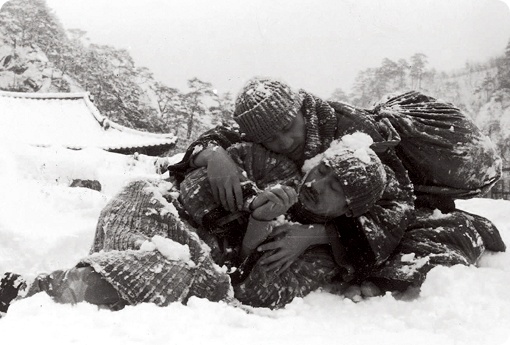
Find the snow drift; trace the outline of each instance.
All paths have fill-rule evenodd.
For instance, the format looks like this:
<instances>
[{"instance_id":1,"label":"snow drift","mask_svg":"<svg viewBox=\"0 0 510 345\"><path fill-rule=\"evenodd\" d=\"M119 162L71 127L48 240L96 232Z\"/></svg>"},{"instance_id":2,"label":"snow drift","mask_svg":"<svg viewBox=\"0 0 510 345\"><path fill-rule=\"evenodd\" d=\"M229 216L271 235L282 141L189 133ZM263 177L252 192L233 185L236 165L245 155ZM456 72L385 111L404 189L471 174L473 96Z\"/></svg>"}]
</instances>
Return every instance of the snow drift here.
<instances>
[{"instance_id":1,"label":"snow drift","mask_svg":"<svg viewBox=\"0 0 510 345\"><path fill-rule=\"evenodd\" d=\"M282 310L236 308L227 304L192 298L186 306L176 303L162 309L148 303L114 312L85 303L74 306L56 304L44 293L15 303L0 321L2 343L32 344L36 342L87 344L95 343L116 344L200 343L217 344L298 344L329 343L365 344L375 341L379 344L500 344L510 342L510 300L507 295L510 284L510 253L485 253L477 267L456 266L451 268L437 267L430 272L418 296L409 294L395 297L389 294L355 303L341 296L319 291L295 300ZM145 156L127 156L96 150L73 151L58 147L41 148L0 142L0 272L13 271L31 278L38 273L71 266L88 253L94 234L98 215L108 200L128 182L141 177L157 177L153 158ZM487 217L498 226L507 244L510 238L510 202L501 200L474 199L457 203L459 208ZM77 178L101 181L102 191L69 187L70 182Z\"/></svg>"}]
</instances>

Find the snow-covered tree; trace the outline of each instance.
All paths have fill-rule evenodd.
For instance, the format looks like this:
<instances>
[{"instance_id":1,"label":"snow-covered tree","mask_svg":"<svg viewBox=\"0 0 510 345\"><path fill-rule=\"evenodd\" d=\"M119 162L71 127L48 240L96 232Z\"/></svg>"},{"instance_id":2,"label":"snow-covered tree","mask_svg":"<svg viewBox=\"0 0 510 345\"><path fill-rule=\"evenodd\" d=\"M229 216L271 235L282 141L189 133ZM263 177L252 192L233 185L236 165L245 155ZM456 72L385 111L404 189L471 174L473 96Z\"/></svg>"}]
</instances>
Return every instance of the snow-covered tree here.
<instances>
[{"instance_id":1,"label":"snow-covered tree","mask_svg":"<svg viewBox=\"0 0 510 345\"><path fill-rule=\"evenodd\" d=\"M500 61L498 68L498 75L499 89L510 89L510 39L506 47L504 56L503 57Z\"/></svg>"},{"instance_id":2,"label":"snow-covered tree","mask_svg":"<svg viewBox=\"0 0 510 345\"><path fill-rule=\"evenodd\" d=\"M411 56L411 60L410 75L412 79L412 83L411 84L413 88L420 90L422 86L422 82L423 76L425 72L425 68L427 64L427 56L422 53L417 53Z\"/></svg>"},{"instance_id":3,"label":"snow-covered tree","mask_svg":"<svg viewBox=\"0 0 510 345\"><path fill-rule=\"evenodd\" d=\"M19 59L17 74L22 73L37 62L40 66L36 69L40 76L28 78L17 77L8 90L38 92L44 82L38 79L50 79L52 91L70 92L69 81L92 94L99 111L113 120L126 126L153 131L168 131L164 123L157 115L157 109L151 104L143 86L153 82L152 73L147 69L136 66L129 52L105 45L88 44L85 38L86 32L78 29L69 30L67 34L56 17L43 0L9 0L0 10L0 27L10 41L14 52L10 58ZM28 50L31 55L36 55L37 59L30 57L23 59L21 55L26 55ZM40 49L46 57L42 58L36 52ZM51 71L49 75L40 77L46 71Z\"/></svg>"},{"instance_id":4,"label":"snow-covered tree","mask_svg":"<svg viewBox=\"0 0 510 345\"><path fill-rule=\"evenodd\" d=\"M479 87L475 88L475 93L480 93L484 95L485 97L485 101L488 102L496 88L496 83L495 79L491 74L487 72L481 83Z\"/></svg>"},{"instance_id":5,"label":"snow-covered tree","mask_svg":"<svg viewBox=\"0 0 510 345\"><path fill-rule=\"evenodd\" d=\"M349 102L349 98L345 92L340 88L336 88L328 99L329 101L342 102Z\"/></svg>"},{"instance_id":6,"label":"snow-covered tree","mask_svg":"<svg viewBox=\"0 0 510 345\"><path fill-rule=\"evenodd\" d=\"M167 86L157 81L153 86L153 90L156 95L157 104L160 115L166 126L172 133L178 137L185 137L187 129L187 121L186 110L184 106L184 96L178 89Z\"/></svg>"},{"instance_id":7,"label":"snow-covered tree","mask_svg":"<svg viewBox=\"0 0 510 345\"><path fill-rule=\"evenodd\" d=\"M216 104L210 107L209 106L209 111L212 116L212 124L215 125L222 124L231 125L234 123L233 120L234 101L230 92L226 92L222 94L218 93L217 90L213 90L212 99Z\"/></svg>"},{"instance_id":8,"label":"snow-covered tree","mask_svg":"<svg viewBox=\"0 0 510 345\"><path fill-rule=\"evenodd\" d=\"M207 107L205 101L205 96L213 97L214 93L211 83L202 81L196 77L188 80L188 87L190 91L184 94L184 106L187 116L187 124L186 139L190 139L195 131L200 131L204 124L207 126L204 122L206 120L204 116L207 112Z\"/></svg>"},{"instance_id":9,"label":"snow-covered tree","mask_svg":"<svg viewBox=\"0 0 510 345\"><path fill-rule=\"evenodd\" d=\"M406 89L407 85L406 79L407 75L407 71L411 68L407 60L400 58L397 63L397 68L398 80L397 87L400 91Z\"/></svg>"}]
</instances>

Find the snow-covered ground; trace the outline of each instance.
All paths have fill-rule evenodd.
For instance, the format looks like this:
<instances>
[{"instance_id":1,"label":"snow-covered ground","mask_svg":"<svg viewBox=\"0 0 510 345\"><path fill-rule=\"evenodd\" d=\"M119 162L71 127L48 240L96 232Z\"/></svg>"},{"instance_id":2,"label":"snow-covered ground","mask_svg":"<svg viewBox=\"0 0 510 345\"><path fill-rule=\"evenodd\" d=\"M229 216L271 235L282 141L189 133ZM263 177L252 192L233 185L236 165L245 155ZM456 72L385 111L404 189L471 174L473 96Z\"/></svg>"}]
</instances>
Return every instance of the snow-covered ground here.
<instances>
[{"instance_id":1,"label":"snow-covered ground","mask_svg":"<svg viewBox=\"0 0 510 345\"><path fill-rule=\"evenodd\" d=\"M297 299L282 310L254 309L250 312L224 304L192 298L186 307L177 303L164 308L146 304L113 312L84 303L74 306L56 304L43 293L13 304L6 316L0 319L0 338L2 344L34 344L38 343L69 344L263 344L497 344L510 343L510 253L486 253L477 267L437 268L431 271L423 286L419 297L398 299L389 294L355 303L348 299L324 292L315 292L302 299ZM37 273L70 267L89 251L98 215L105 204L128 180L144 176L156 177L153 160L145 156L133 157L93 150L73 151L57 147L40 148L0 142L0 272L13 271L30 277ZM510 201L474 199L457 203L460 208L488 217L498 226L506 243L510 242ZM104 191L67 187L74 178L100 180Z\"/></svg>"}]
</instances>

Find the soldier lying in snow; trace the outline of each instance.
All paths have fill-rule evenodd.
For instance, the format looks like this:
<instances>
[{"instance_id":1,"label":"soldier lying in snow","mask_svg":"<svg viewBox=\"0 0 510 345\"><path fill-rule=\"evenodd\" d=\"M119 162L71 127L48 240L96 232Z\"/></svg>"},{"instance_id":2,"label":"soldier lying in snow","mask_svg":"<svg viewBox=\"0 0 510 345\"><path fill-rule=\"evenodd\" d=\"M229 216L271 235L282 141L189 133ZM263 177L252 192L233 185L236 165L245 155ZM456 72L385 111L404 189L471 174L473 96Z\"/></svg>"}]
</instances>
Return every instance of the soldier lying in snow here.
<instances>
[{"instance_id":1,"label":"soldier lying in snow","mask_svg":"<svg viewBox=\"0 0 510 345\"><path fill-rule=\"evenodd\" d=\"M235 298L252 306L282 307L297 296L302 296L337 279L347 278L357 282L372 278L379 282L383 272L387 288L392 288L391 282L398 282L398 288L423 281L422 277L436 264L475 264L484 249L479 233L490 243L500 241L497 230L489 221L475 222L469 220L480 218L457 211L453 212L448 223L440 223L440 228L449 233L449 246L442 246L439 228L424 227L420 230L428 236L414 236L415 241L427 241L428 248L435 247L435 253L422 250L413 258L418 262L430 254L443 254L444 260L414 266L421 277L392 275L395 271L384 270L376 263L377 251L384 251L384 241L373 247L366 236L385 237L394 229L386 228L388 214L382 206L394 192L395 176L365 144L354 148L345 146L351 137L333 146L317 159L301 184L298 201L288 212L289 219L316 223L314 227L297 224L285 224L274 228L271 236L279 237L289 227L300 227L306 240L298 257L288 258L277 273L263 264L268 260L280 260L280 252L272 248L262 256L254 250L270 233L273 218L285 212L297 199L292 189L284 187L263 192L254 197L259 191L276 183L287 185L300 177L300 173L291 161L267 151L258 145L244 144L234 146L228 151L246 174L245 194L243 211L234 214L226 213L215 203L203 168L190 173L181 185L180 199L170 198L187 220L180 220L171 210L171 206L163 196L169 196L168 183L141 181L133 182L108 204L101 214L91 255L73 269L40 276L28 289L28 296L43 290L60 302L77 302L85 300L91 303L118 306L148 302L164 305L174 301L186 301L191 295L216 300L229 300L231 292L228 273L216 264L230 266ZM167 253L161 237L189 246L189 255L177 258ZM4 277L3 285L14 282L14 275ZM450 251L455 253L454 260L448 262ZM465 233L472 240L464 241ZM467 225L458 231L460 223ZM8 289L4 287L2 297Z\"/></svg>"},{"instance_id":2,"label":"soldier lying in snow","mask_svg":"<svg viewBox=\"0 0 510 345\"><path fill-rule=\"evenodd\" d=\"M341 225L336 230L341 233L346 249L355 251L350 257L365 268L366 276L370 276L370 267L380 267L396 249L402 240L410 237L404 230L430 226L426 221L436 208L446 213L458 214L453 199L479 196L488 191L501 176L501 159L489 139L455 106L417 92L409 92L389 99L370 109L362 109L339 102L327 102L303 90L295 91L288 85L272 78L252 78L236 97L234 118L240 129L220 126L205 133L189 147L181 162L169 167L169 171L181 177L193 166L206 166L213 191L225 209L234 210L239 207L240 193L239 179L234 163L224 151L233 144L246 141L259 143L271 151L281 153L299 165L329 147L332 140L357 131L369 134L376 143L372 146L385 166L391 169L396 179L391 192L386 194L384 202L378 203L378 210L388 216L375 220L377 231L371 231L370 224L351 231L355 226L330 221L330 226ZM290 228L283 238L261 246L265 249L277 248L288 256L295 257L301 252L292 249L301 247L301 233ZM455 219L461 224L465 216L468 228L479 227L481 233L494 227L481 225L485 220L477 218L472 226L473 217L463 213ZM495 236L493 251L505 248L496 231L489 231L487 237ZM269 267L282 266L289 262L274 261ZM415 206L424 210L415 212ZM364 251L358 248L370 248Z\"/></svg>"},{"instance_id":3,"label":"soldier lying in snow","mask_svg":"<svg viewBox=\"0 0 510 345\"><path fill-rule=\"evenodd\" d=\"M244 267L254 263L249 254L268 236L272 219L284 213L298 198L293 188L285 186L300 180L301 175L293 162L270 152L258 145L244 144L232 147L231 154L246 172L246 177L254 182L246 185L247 193L255 195L259 190L280 183L281 187L260 193L259 197L248 199L246 211L228 219L213 217L216 207L206 180L203 176L204 169L191 172L182 184L179 201L175 198L171 201L198 230L169 211L170 204L162 196L172 194L167 182L136 181L130 184L104 208L100 217L91 255L71 271L57 272L39 277L29 290L28 295L44 289L60 301L85 299L93 303L110 304L119 300L132 304L150 301L162 306L176 300L184 301L192 295L217 300L227 298L229 290L229 276L214 263L238 266L246 258ZM317 216L331 217L345 214L362 213L376 202L386 185L386 174L378 157L366 146L364 162L355 157L353 150L344 149L343 154L331 155L309 173L301 194L296 210L303 210L309 205L309 215L317 206L329 201L328 207L317 209ZM284 299L268 301L268 305L280 306L290 301L296 295L300 296L331 280L340 271L328 248L313 248L297 263L287 271L307 280ZM148 243L156 234L189 246L191 262L168 260L158 251L147 251ZM338 241L338 236L324 227L314 230L309 239L315 244ZM103 292L97 295L92 287L83 288L83 279L101 285ZM242 286L243 280L249 273L249 268L243 271L243 279L237 278L236 286ZM334 193L323 193L334 184ZM202 239L209 244L209 248L205 246ZM316 251L316 258L309 260ZM308 227L303 227L304 232L309 231Z\"/></svg>"}]
</instances>

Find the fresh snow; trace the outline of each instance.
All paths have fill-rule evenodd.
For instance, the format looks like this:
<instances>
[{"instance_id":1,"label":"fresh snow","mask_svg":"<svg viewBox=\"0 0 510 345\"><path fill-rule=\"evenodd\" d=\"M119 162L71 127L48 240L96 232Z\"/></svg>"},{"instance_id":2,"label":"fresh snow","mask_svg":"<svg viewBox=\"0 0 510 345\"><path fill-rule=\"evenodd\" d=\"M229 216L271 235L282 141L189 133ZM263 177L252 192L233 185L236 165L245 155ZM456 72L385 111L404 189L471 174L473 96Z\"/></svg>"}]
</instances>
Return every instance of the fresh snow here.
<instances>
[{"instance_id":1,"label":"fresh snow","mask_svg":"<svg viewBox=\"0 0 510 345\"><path fill-rule=\"evenodd\" d=\"M192 261L188 245L183 245L168 238L156 235L151 240L155 247L163 256L169 260L174 261L180 261L187 262L190 267L195 267L196 263Z\"/></svg>"},{"instance_id":2,"label":"fresh snow","mask_svg":"<svg viewBox=\"0 0 510 345\"><path fill-rule=\"evenodd\" d=\"M346 149L350 150L355 158L366 164L370 163L371 158L368 150L373 143L373 139L367 134L360 132L354 132L356 133L345 135L340 139L332 141L329 148L324 153L320 153L304 162L302 169L303 173L308 173L312 168L319 164L320 161L324 159L333 159L338 155L344 153Z\"/></svg>"},{"instance_id":3,"label":"fresh snow","mask_svg":"<svg viewBox=\"0 0 510 345\"><path fill-rule=\"evenodd\" d=\"M0 338L3 344L33 344L50 342L54 344L254 344L411 344L502 344L510 342L510 300L507 295L510 284L510 255L506 253L486 253L477 267L433 268L424 284L419 296L406 295L396 298L390 294L355 302L338 295L319 291L295 300L284 309L278 310L244 308L192 298L186 306L176 303L164 308L149 304L127 307L121 311L113 312L85 303L73 306L56 304L43 293L13 304L9 311L0 321ZM154 159L143 155L126 156L93 149L74 151L55 146L44 149L0 140L0 274L6 271L18 272L30 278L41 272L70 267L87 254L93 238L99 213L109 199L131 180L139 178L161 178L155 171ZM487 217L497 225L508 244L510 239L510 201L474 199L457 203L461 208ZM99 180L103 188L102 192L81 188L69 188L69 183L75 178Z\"/></svg>"},{"instance_id":4,"label":"fresh snow","mask_svg":"<svg viewBox=\"0 0 510 345\"><path fill-rule=\"evenodd\" d=\"M64 145L73 148L93 147L115 149L130 147L139 147L175 143L176 136L157 134L134 130L109 121L101 115L86 93L68 94L37 94L12 93L0 91L0 108L4 116L0 116L0 135L3 139L12 142L24 143L43 146L56 145ZM106 121L109 127L106 131L100 123Z\"/></svg>"}]
</instances>

